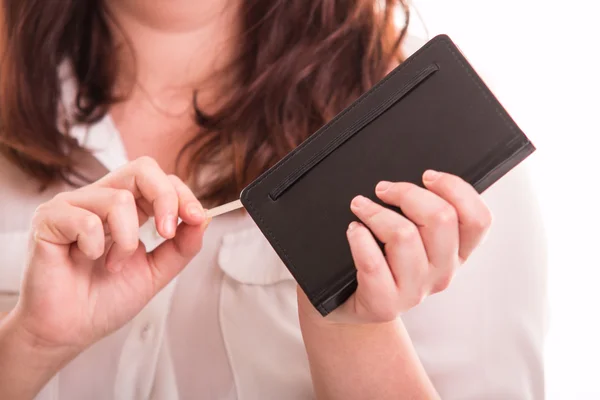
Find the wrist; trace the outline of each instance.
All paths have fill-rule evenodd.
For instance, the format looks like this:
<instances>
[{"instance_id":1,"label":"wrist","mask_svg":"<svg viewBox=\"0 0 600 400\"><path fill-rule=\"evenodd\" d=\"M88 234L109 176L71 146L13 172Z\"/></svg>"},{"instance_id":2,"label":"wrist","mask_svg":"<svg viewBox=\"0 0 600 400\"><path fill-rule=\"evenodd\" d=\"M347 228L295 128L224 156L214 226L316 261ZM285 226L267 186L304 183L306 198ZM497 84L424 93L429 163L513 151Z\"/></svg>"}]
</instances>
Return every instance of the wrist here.
<instances>
[{"instance_id":1,"label":"wrist","mask_svg":"<svg viewBox=\"0 0 600 400\"><path fill-rule=\"evenodd\" d=\"M0 321L0 398L8 398L17 400L33 398L60 369L78 353L74 350L49 345L28 331L18 310L14 309Z\"/></svg>"},{"instance_id":2,"label":"wrist","mask_svg":"<svg viewBox=\"0 0 600 400\"><path fill-rule=\"evenodd\" d=\"M346 319L340 317L337 310L326 316L321 315L319 311L315 308L299 286L297 290L298 308L298 312L301 329L334 330L351 330L355 331L369 329L377 324L362 324L351 322Z\"/></svg>"},{"instance_id":3,"label":"wrist","mask_svg":"<svg viewBox=\"0 0 600 400\"><path fill-rule=\"evenodd\" d=\"M362 331L376 328L380 326L395 325L402 322L399 318L395 320L386 322L366 322L347 317L343 310L348 306L347 302L326 316L322 316L312 304L302 289L298 286L297 290L298 308L299 319L301 327L310 325L312 327L326 329L351 330Z\"/></svg>"},{"instance_id":4,"label":"wrist","mask_svg":"<svg viewBox=\"0 0 600 400\"><path fill-rule=\"evenodd\" d=\"M20 354L27 360L28 366L30 368L56 372L63 366L78 354L81 350L74 347L57 345L47 341L35 334L27 326L26 320L21 310L17 306L3 318L0 322L2 326L2 340L0 343L0 348L10 346L13 352Z\"/></svg>"},{"instance_id":5,"label":"wrist","mask_svg":"<svg viewBox=\"0 0 600 400\"><path fill-rule=\"evenodd\" d=\"M308 326L317 328L319 327L326 328L335 325L340 325L327 316L325 317L315 308L301 288L298 285L297 290L298 313L300 325L302 329Z\"/></svg>"}]
</instances>

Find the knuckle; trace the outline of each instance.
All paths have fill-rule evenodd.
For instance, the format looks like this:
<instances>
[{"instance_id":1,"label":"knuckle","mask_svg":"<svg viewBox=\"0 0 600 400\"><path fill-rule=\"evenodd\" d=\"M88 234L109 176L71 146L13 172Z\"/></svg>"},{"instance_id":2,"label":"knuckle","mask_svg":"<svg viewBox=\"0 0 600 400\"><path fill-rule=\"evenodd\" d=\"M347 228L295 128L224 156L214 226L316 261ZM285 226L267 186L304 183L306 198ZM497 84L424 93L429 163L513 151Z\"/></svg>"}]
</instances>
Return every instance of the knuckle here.
<instances>
[{"instance_id":1,"label":"knuckle","mask_svg":"<svg viewBox=\"0 0 600 400\"><path fill-rule=\"evenodd\" d=\"M113 195L113 203L118 206L121 205L129 205L135 203L135 199L133 195L134 194L127 190L117 190Z\"/></svg>"},{"instance_id":2,"label":"knuckle","mask_svg":"<svg viewBox=\"0 0 600 400\"><path fill-rule=\"evenodd\" d=\"M417 239L419 234L417 227L413 223L408 223L395 229L392 235L392 240L395 242L409 242Z\"/></svg>"},{"instance_id":3,"label":"knuckle","mask_svg":"<svg viewBox=\"0 0 600 400\"><path fill-rule=\"evenodd\" d=\"M135 251L137 249L138 245L138 241L136 240L128 240L125 242L120 244L124 251L131 253Z\"/></svg>"},{"instance_id":4,"label":"knuckle","mask_svg":"<svg viewBox=\"0 0 600 400\"><path fill-rule=\"evenodd\" d=\"M486 208L486 210L479 215L470 217L463 221L463 224L478 231L486 231L492 225L493 221L493 216L490 210Z\"/></svg>"},{"instance_id":5,"label":"knuckle","mask_svg":"<svg viewBox=\"0 0 600 400\"><path fill-rule=\"evenodd\" d=\"M172 200L177 200L178 196L177 191L173 185L167 185L163 187L162 187L159 192L159 196L164 196L171 199Z\"/></svg>"},{"instance_id":6,"label":"knuckle","mask_svg":"<svg viewBox=\"0 0 600 400\"><path fill-rule=\"evenodd\" d=\"M418 287L414 292L408 299L407 303L409 308L413 308L421 304L427 295L427 293L424 287Z\"/></svg>"},{"instance_id":7,"label":"knuckle","mask_svg":"<svg viewBox=\"0 0 600 400\"><path fill-rule=\"evenodd\" d=\"M158 198L161 198L161 201L164 201L169 207L178 205L178 198L177 193L174 189L173 187L166 187L161 189L160 189L158 194Z\"/></svg>"},{"instance_id":8,"label":"knuckle","mask_svg":"<svg viewBox=\"0 0 600 400\"><path fill-rule=\"evenodd\" d=\"M363 262L363 266L364 272L369 273L373 273L377 271L381 268L382 268L381 262L377 257L373 256L367 256Z\"/></svg>"},{"instance_id":9,"label":"knuckle","mask_svg":"<svg viewBox=\"0 0 600 400\"><path fill-rule=\"evenodd\" d=\"M33 220L34 222L38 221L39 222L43 218L47 211L50 207L50 203L46 202L41 204L37 206L33 214Z\"/></svg>"},{"instance_id":10,"label":"knuckle","mask_svg":"<svg viewBox=\"0 0 600 400\"><path fill-rule=\"evenodd\" d=\"M149 156L141 156L134 161L135 165L141 169L152 168L152 169L159 168L157 161L153 158Z\"/></svg>"},{"instance_id":11,"label":"knuckle","mask_svg":"<svg viewBox=\"0 0 600 400\"><path fill-rule=\"evenodd\" d=\"M487 229L492 225L493 221L493 215L490 209L486 207L484 212L483 212L481 217L477 219L478 223L477 226L483 230Z\"/></svg>"},{"instance_id":12,"label":"knuckle","mask_svg":"<svg viewBox=\"0 0 600 400\"><path fill-rule=\"evenodd\" d=\"M167 176L170 181L175 184L182 184L183 182L178 176L173 174L170 174Z\"/></svg>"},{"instance_id":13,"label":"knuckle","mask_svg":"<svg viewBox=\"0 0 600 400\"><path fill-rule=\"evenodd\" d=\"M97 230L98 228L102 226L102 223L100 219L97 215L91 214L93 215L88 215L83 218L81 223L82 225L82 231L86 233L91 233Z\"/></svg>"},{"instance_id":14,"label":"knuckle","mask_svg":"<svg viewBox=\"0 0 600 400\"><path fill-rule=\"evenodd\" d=\"M38 206L35 211L32 218L31 227L32 232L35 238L37 237L41 229L44 225L46 220L46 211L47 205L43 204Z\"/></svg>"},{"instance_id":15,"label":"knuckle","mask_svg":"<svg viewBox=\"0 0 600 400\"><path fill-rule=\"evenodd\" d=\"M53 197L52 201L61 202L67 202L68 196L69 196L69 192L62 192L57 194Z\"/></svg>"},{"instance_id":16,"label":"knuckle","mask_svg":"<svg viewBox=\"0 0 600 400\"><path fill-rule=\"evenodd\" d=\"M448 272L450 273L445 273L440 276L437 280L434 286L433 285L432 293L438 293L443 291L447 289L450 285L453 279L454 275L455 274Z\"/></svg>"},{"instance_id":17,"label":"knuckle","mask_svg":"<svg viewBox=\"0 0 600 400\"><path fill-rule=\"evenodd\" d=\"M450 205L445 205L436 211L433 216L433 219L436 223L444 225L456 224L458 222L458 218L456 210Z\"/></svg>"}]
</instances>

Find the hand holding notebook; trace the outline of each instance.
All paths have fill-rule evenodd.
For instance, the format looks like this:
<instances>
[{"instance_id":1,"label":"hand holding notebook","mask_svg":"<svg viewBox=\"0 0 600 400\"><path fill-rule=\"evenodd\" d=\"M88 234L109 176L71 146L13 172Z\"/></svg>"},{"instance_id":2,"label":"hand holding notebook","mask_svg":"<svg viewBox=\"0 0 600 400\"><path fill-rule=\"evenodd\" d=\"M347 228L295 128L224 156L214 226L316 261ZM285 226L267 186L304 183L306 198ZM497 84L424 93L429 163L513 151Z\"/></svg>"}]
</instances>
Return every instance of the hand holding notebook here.
<instances>
[{"instance_id":1,"label":"hand holding notebook","mask_svg":"<svg viewBox=\"0 0 600 400\"><path fill-rule=\"evenodd\" d=\"M319 312L325 316L346 301L357 288L356 270L346 234L349 224L357 219L348 205L358 194L400 213L400 209L385 203L376 195L375 187L379 181L406 182L423 187L422 176L428 168L459 176L481 193L534 151L534 147L503 108L458 49L447 36L441 35L431 40L380 82L246 188L241 195L241 202Z\"/></svg>"}]
</instances>

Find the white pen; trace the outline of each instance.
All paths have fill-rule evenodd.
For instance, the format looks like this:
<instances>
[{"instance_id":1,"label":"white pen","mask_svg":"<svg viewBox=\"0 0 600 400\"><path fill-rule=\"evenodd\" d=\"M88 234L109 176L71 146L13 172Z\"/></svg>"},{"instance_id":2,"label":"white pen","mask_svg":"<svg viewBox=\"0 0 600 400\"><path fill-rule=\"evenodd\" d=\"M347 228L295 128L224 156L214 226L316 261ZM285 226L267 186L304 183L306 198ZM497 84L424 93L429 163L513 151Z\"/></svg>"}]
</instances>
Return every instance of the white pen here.
<instances>
[{"instance_id":1,"label":"white pen","mask_svg":"<svg viewBox=\"0 0 600 400\"><path fill-rule=\"evenodd\" d=\"M211 218L242 208L243 206L240 200L239 199L213 208L207 211L207 217Z\"/></svg>"}]
</instances>

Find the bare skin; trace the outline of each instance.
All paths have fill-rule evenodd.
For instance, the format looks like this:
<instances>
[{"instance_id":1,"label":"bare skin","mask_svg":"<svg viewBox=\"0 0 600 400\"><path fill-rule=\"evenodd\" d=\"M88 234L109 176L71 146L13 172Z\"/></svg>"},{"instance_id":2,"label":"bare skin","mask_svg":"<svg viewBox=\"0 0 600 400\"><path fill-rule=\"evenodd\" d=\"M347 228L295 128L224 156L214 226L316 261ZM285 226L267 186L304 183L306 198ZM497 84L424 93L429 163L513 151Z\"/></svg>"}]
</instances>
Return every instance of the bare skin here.
<instances>
[{"instance_id":1,"label":"bare skin","mask_svg":"<svg viewBox=\"0 0 600 400\"><path fill-rule=\"evenodd\" d=\"M122 136L131 163L84 188L58 196L39 207L32 224L32 250L18 306L0 322L0 398L31 399L53 375L88 346L125 324L163 287L180 272L200 249L207 222L202 206L183 183L173 175L176 155L192 133L193 118L186 108L192 90L206 82L233 50L227 39L236 34L235 2L186 0L141 2L108 0L107 5L113 15L115 34L130 37L137 62L133 64L126 52L120 59L120 84L133 89L128 100L109 110ZM402 208L406 217L358 196L349 206L362 222L349 226L347 235L358 272L358 288L355 294L328 318L320 318L302 292L298 291L299 317L317 397L324 399L434 399L439 398L418 358L399 315L420 303L425 296L446 289L456 270L479 244L491 224L491 213L475 190L456 176L428 171L424 176L425 189L404 182L381 182L376 193L383 202ZM138 228L150 215L156 218L159 233L168 241L148 255L138 239ZM218 82L204 88L199 99L209 106L218 95ZM382 254L374 237L385 243L387 257ZM184 221L178 228L175 224L177 216ZM134 75L141 86L130 80Z\"/></svg>"}]
</instances>

